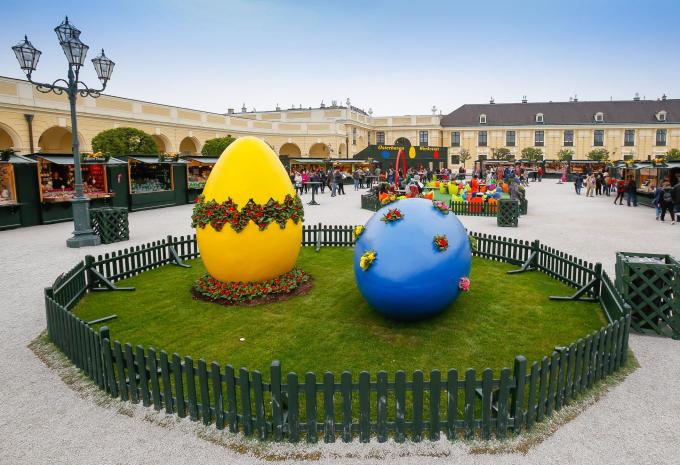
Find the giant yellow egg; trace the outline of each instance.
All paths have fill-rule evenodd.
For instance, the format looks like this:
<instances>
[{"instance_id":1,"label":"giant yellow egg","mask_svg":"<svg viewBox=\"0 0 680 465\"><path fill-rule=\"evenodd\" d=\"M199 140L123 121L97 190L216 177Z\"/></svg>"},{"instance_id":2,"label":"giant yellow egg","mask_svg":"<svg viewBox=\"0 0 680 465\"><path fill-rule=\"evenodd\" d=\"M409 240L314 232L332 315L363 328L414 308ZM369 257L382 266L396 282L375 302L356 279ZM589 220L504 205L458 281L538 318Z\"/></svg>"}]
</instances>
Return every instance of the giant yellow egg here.
<instances>
[{"instance_id":1,"label":"giant yellow egg","mask_svg":"<svg viewBox=\"0 0 680 465\"><path fill-rule=\"evenodd\" d=\"M225 282L235 281L248 282L271 279L289 271L294 267L301 246L302 232L302 215L287 219L280 219L281 225L273 220L262 229L256 222L256 214L252 213L253 218L243 221L250 214L243 213L250 201L254 211L263 206L270 205L264 212L281 209L270 201L283 206L286 196L290 196L300 205L288 174L275 153L265 142L257 138L248 136L237 139L225 149L210 174L203 191L203 212L212 214L216 211L241 219L240 225L230 216L232 223L216 224L214 219L203 226L196 225L197 241L202 260L209 274L215 279ZM215 218L206 214L205 218Z\"/></svg>"}]
</instances>

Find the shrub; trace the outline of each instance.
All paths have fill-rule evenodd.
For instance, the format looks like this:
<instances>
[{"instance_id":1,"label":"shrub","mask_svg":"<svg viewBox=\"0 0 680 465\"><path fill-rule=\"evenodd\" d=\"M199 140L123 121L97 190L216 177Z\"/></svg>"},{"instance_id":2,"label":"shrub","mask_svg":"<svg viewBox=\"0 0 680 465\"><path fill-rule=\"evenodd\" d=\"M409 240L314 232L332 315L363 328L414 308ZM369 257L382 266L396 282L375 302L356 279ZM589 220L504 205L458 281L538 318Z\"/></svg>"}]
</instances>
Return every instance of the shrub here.
<instances>
[{"instance_id":1,"label":"shrub","mask_svg":"<svg viewBox=\"0 0 680 465\"><path fill-rule=\"evenodd\" d=\"M543 158L543 153L540 148L532 147L526 147L521 151L522 155L522 158L531 161L541 161Z\"/></svg>"},{"instance_id":2,"label":"shrub","mask_svg":"<svg viewBox=\"0 0 680 465\"><path fill-rule=\"evenodd\" d=\"M562 162L566 161L570 161L572 160L574 155L574 151L570 149L562 149L557 152L557 159Z\"/></svg>"},{"instance_id":3,"label":"shrub","mask_svg":"<svg viewBox=\"0 0 680 465\"><path fill-rule=\"evenodd\" d=\"M235 138L231 136L216 138L206 140L203 146L201 151L202 155L207 156L212 156L216 157L220 156L223 152L235 139Z\"/></svg>"},{"instance_id":4,"label":"shrub","mask_svg":"<svg viewBox=\"0 0 680 465\"><path fill-rule=\"evenodd\" d=\"M587 155L588 160L599 161L607 161L609 157L609 153L606 149L602 148L598 148L600 149L595 149L590 151Z\"/></svg>"},{"instance_id":5,"label":"shrub","mask_svg":"<svg viewBox=\"0 0 680 465\"><path fill-rule=\"evenodd\" d=\"M93 152L101 152L104 154L113 155L150 154L154 155L159 153L158 147L152 137L148 134L138 129L126 127L122 127L102 131L93 138L92 143Z\"/></svg>"},{"instance_id":6,"label":"shrub","mask_svg":"<svg viewBox=\"0 0 680 465\"><path fill-rule=\"evenodd\" d=\"M680 149L674 148L673 149L669 149L665 155L665 160L668 161L680 161Z\"/></svg>"}]
</instances>

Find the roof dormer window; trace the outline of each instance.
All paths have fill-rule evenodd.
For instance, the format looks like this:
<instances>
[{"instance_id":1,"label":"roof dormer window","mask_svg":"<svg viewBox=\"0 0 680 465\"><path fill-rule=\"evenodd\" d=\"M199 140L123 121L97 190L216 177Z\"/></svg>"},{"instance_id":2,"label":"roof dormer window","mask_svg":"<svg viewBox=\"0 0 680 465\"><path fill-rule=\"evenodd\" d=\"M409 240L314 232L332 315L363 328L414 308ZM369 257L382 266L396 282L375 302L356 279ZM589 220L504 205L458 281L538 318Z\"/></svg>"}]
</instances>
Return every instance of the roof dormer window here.
<instances>
[{"instance_id":1,"label":"roof dormer window","mask_svg":"<svg viewBox=\"0 0 680 465\"><path fill-rule=\"evenodd\" d=\"M481 114L479 117L479 123L482 124L486 124L487 122L487 116L485 114Z\"/></svg>"},{"instance_id":2,"label":"roof dormer window","mask_svg":"<svg viewBox=\"0 0 680 465\"><path fill-rule=\"evenodd\" d=\"M535 122L540 124L544 123L544 115L541 113L537 113L535 116Z\"/></svg>"},{"instance_id":3,"label":"roof dormer window","mask_svg":"<svg viewBox=\"0 0 680 465\"><path fill-rule=\"evenodd\" d=\"M666 120L667 112L663 110L660 110L656 115L657 120L660 122L665 122Z\"/></svg>"},{"instance_id":4,"label":"roof dormer window","mask_svg":"<svg viewBox=\"0 0 680 465\"><path fill-rule=\"evenodd\" d=\"M604 116L602 112L597 112L594 116L595 122L603 122L604 118Z\"/></svg>"}]
</instances>

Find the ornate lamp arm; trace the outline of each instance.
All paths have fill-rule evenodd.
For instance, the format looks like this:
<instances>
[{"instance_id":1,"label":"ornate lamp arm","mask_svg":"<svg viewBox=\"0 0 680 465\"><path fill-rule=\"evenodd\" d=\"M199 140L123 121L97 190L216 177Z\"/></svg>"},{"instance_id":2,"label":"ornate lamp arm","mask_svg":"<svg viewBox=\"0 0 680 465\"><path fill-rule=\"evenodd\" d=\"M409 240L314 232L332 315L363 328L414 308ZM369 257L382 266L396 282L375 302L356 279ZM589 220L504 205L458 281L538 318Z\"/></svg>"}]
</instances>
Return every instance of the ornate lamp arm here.
<instances>
[{"instance_id":1,"label":"ornate lamp arm","mask_svg":"<svg viewBox=\"0 0 680 465\"><path fill-rule=\"evenodd\" d=\"M80 84L84 87L82 88L78 88L77 91L81 97L85 97L89 96L93 98L97 98L101 96L101 94L105 89L108 81L104 81L101 89L92 89L87 86L83 81L78 80L75 85Z\"/></svg>"},{"instance_id":2,"label":"ornate lamp arm","mask_svg":"<svg viewBox=\"0 0 680 465\"><path fill-rule=\"evenodd\" d=\"M26 75L29 82L35 85L37 90L42 93L48 93L53 92L58 95L68 92L68 82L63 79L57 79L51 84L37 82L32 80L30 73ZM58 82L63 82L65 85L65 87L57 85Z\"/></svg>"}]
</instances>

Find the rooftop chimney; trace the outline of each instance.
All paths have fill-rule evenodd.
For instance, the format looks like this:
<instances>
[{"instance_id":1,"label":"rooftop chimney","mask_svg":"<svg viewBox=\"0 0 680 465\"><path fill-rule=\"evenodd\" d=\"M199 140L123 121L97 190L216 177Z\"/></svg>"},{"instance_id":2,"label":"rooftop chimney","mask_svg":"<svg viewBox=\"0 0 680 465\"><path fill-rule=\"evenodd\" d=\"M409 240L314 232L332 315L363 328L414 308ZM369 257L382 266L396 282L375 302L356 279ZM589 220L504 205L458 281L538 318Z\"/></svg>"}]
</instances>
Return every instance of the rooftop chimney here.
<instances>
[{"instance_id":1,"label":"rooftop chimney","mask_svg":"<svg viewBox=\"0 0 680 465\"><path fill-rule=\"evenodd\" d=\"M278 103L276 105L276 111L280 111L281 109Z\"/></svg>"},{"instance_id":2,"label":"rooftop chimney","mask_svg":"<svg viewBox=\"0 0 680 465\"><path fill-rule=\"evenodd\" d=\"M244 102L241 109L242 114L243 113L247 112L247 109Z\"/></svg>"},{"instance_id":3,"label":"rooftop chimney","mask_svg":"<svg viewBox=\"0 0 680 465\"><path fill-rule=\"evenodd\" d=\"M234 114L234 109L232 108L228 108L227 110L227 114Z\"/></svg>"},{"instance_id":4,"label":"rooftop chimney","mask_svg":"<svg viewBox=\"0 0 680 465\"><path fill-rule=\"evenodd\" d=\"M527 99L526 95L523 95L522 99L522 103L525 103L523 104L527 103Z\"/></svg>"},{"instance_id":5,"label":"rooftop chimney","mask_svg":"<svg viewBox=\"0 0 680 465\"><path fill-rule=\"evenodd\" d=\"M634 97L633 100L634 101L640 101L640 98L639 93L636 92Z\"/></svg>"},{"instance_id":6,"label":"rooftop chimney","mask_svg":"<svg viewBox=\"0 0 680 465\"><path fill-rule=\"evenodd\" d=\"M320 106L320 108L325 108L325 104L323 100L322 99Z\"/></svg>"},{"instance_id":7,"label":"rooftop chimney","mask_svg":"<svg viewBox=\"0 0 680 465\"><path fill-rule=\"evenodd\" d=\"M493 95L490 99L489 103L491 104L495 104L495 99L494 101Z\"/></svg>"},{"instance_id":8,"label":"rooftop chimney","mask_svg":"<svg viewBox=\"0 0 680 465\"><path fill-rule=\"evenodd\" d=\"M665 93L664 93L661 98L662 101L666 101L667 99L667 97Z\"/></svg>"},{"instance_id":9,"label":"rooftop chimney","mask_svg":"<svg viewBox=\"0 0 680 465\"><path fill-rule=\"evenodd\" d=\"M574 93L573 102L578 102L578 98L576 93L575 95Z\"/></svg>"}]
</instances>

